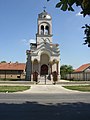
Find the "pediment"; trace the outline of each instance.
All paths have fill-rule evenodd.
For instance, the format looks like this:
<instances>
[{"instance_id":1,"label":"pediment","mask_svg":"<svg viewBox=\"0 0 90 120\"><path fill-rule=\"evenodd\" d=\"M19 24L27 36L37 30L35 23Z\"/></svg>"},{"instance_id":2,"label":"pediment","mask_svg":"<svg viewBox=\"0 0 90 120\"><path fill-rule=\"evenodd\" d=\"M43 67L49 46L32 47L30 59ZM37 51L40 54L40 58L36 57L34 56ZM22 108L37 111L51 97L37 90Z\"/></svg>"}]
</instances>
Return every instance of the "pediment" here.
<instances>
[{"instance_id":1,"label":"pediment","mask_svg":"<svg viewBox=\"0 0 90 120\"><path fill-rule=\"evenodd\" d=\"M42 43L38 45L36 49L34 50L32 54L34 55L38 55L39 51L47 51L52 55L56 55L56 56L60 54L59 48L55 46L51 46L50 44L46 42L47 43L42 42Z\"/></svg>"}]
</instances>

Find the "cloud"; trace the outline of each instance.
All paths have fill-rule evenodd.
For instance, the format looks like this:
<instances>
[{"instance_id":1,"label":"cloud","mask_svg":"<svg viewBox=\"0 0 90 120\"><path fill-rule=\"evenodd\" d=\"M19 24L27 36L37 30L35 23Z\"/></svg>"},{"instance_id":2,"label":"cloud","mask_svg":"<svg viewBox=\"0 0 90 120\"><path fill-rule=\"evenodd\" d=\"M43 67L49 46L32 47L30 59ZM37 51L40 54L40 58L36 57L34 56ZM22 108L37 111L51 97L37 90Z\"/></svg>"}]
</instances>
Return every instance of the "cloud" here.
<instances>
[{"instance_id":1,"label":"cloud","mask_svg":"<svg viewBox=\"0 0 90 120\"><path fill-rule=\"evenodd\" d=\"M24 45L28 45L28 41L26 39L22 39L21 41Z\"/></svg>"},{"instance_id":2,"label":"cloud","mask_svg":"<svg viewBox=\"0 0 90 120\"><path fill-rule=\"evenodd\" d=\"M25 39L20 40L24 43L26 43L28 41Z\"/></svg>"},{"instance_id":3,"label":"cloud","mask_svg":"<svg viewBox=\"0 0 90 120\"><path fill-rule=\"evenodd\" d=\"M75 15L78 16L84 16L79 12Z\"/></svg>"},{"instance_id":4,"label":"cloud","mask_svg":"<svg viewBox=\"0 0 90 120\"><path fill-rule=\"evenodd\" d=\"M31 39L30 38L29 43L36 43L36 40L35 39Z\"/></svg>"},{"instance_id":5,"label":"cloud","mask_svg":"<svg viewBox=\"0 0 90 120\"><path fill-rule=\"evenodd\" d=\"M26 39L22 39L21 42L25 45L30 45L30 43L36 43L36 40L35 39L31 39L27 40Z\"/></svg>"}]
</instances>

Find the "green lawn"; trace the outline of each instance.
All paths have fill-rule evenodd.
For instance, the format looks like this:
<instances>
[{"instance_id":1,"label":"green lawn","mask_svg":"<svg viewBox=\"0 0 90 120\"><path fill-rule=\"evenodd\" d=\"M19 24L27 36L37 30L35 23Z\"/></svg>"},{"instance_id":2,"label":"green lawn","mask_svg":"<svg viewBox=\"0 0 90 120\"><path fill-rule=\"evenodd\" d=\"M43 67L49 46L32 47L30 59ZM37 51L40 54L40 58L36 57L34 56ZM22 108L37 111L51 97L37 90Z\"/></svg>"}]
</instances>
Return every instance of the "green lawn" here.
<instances>
[{"instance_id":1,"label":"green lawn","mask_svg":"<svg viewBox=\"0 0 90 120\"><path fill-rule=\"evenodd\" d=\"M29 87L31 86L0 86L0 92L14 92L23 91L31 88Z\"/></svg>"},{"instance_id":2,"label":"green lawn","mask_svg":"<svg viewBox=\"0 0 90 120\"><path fill-rule=\"evenodd\" d=\"M76 90L84 92L90 92L90 85L81 85L77 86L62 86L64 87L71 90Z\"/></svg>"}]
</instances>

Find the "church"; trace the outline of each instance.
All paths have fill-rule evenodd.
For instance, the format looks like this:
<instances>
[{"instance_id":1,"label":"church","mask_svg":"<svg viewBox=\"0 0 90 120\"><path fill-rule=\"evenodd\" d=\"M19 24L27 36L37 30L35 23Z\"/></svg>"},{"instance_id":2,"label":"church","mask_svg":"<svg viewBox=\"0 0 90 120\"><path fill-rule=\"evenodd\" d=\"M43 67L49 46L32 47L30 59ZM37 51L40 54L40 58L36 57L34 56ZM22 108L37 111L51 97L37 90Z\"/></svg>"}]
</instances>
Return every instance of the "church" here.
<instances>
[{"instance_id":1,"label":"church","mask_svg":"<svg viewBox=\"0 0 90 120\"><path fill-rule=\"evenodd\" d=\"M52 30L52 18L50 14L48 14L46 10L42 10L44 11L39 14L38 13L37 25L36 42L37 43L30 43L30 50L27 50L26 53L27 57L26 68L26 80L30 80L30 82L33 78L33 74L36 70L38 72L38 76L39 78L45 75L50 75L52 79L52 75L54 71L56 71L58 76L58 81L60 78L60 53L59 44L53 44L53 42L52 35L53 37Z\"/></svg>"}]
</instances>

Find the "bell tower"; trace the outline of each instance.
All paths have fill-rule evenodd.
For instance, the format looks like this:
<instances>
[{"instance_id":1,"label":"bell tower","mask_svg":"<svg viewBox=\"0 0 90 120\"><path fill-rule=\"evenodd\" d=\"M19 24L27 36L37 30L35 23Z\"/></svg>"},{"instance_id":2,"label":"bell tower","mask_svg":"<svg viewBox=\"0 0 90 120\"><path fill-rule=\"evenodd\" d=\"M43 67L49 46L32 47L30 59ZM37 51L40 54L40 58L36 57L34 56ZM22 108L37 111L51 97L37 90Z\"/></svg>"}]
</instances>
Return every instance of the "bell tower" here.
<instances>
[{"instance_id":1,"label":"bell tower","mask_svg":"<svg viewBox=\"0 0 90 120\"><path fill-rule=\"evenodd\" d=\"M53 42L52 35L53 37L52 32L52 17L47 13L45 9L39 14L38 13L37 25L36 42L37 43L30 43L30 50L27 50L26 52L27 56L26 69L26 78L27 80L31 80L33 81L34 79L33 74L34 76L33 72L34 74L37 70L38 76L38 78L41 82L43 79L41 78L45 75L47 75L51 76L51 80L52 79L53 73L54 71L58 75L58 79L60 75L60 55L59 44L54 44Z\"/></svg>"},{"instance_id":2,"label":"bell tower","mask_svg":"<svg viewBox=\"0 0 90 120\"><path fill-rule=\"evenodd\" d=\"M43 12L39 14L38 15L38 24L37 29L36 40L37 44L39 44L43 42L53 43L52 42L52 19L50 15L44 10L43 11Z\"/></svg>"}]
</instances>

